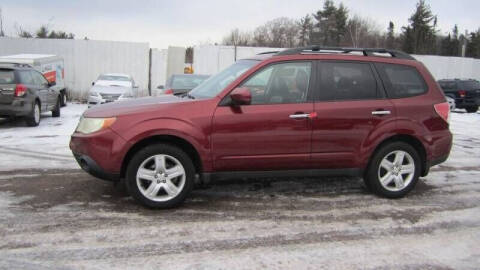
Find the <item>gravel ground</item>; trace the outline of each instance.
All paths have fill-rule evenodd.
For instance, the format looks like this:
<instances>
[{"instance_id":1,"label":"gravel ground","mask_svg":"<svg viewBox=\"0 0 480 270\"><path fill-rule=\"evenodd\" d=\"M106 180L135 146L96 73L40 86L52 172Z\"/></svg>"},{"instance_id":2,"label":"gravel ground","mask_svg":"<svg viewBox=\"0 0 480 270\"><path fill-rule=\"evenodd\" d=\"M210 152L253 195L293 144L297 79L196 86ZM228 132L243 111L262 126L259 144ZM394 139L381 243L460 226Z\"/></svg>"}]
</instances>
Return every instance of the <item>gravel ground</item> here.
<instances>
[{"instance_id":1,"label":"gravel ground","mask_svg":"<svg viewBox=\"0 0 480 270\"><path fill-rule=\"evenodd\" d=\"M452 130L454 134L454 146L450 159L445 163L432 169L431 173L420 181L414 191L404 199L394 200L382 199L368 193L359 178L305 178L250 180L240 179L214 184L207 188L195 190L183 206L177 209L158 211L145 209L136 203L121 190L110 183L98 180L77 169L60 170L39 168L0 172L0 269L133 269L137 268L158 269L332 269L479 269L480 262L480 114L455 113L452 118Z\"/></svg>"}]
</instances>

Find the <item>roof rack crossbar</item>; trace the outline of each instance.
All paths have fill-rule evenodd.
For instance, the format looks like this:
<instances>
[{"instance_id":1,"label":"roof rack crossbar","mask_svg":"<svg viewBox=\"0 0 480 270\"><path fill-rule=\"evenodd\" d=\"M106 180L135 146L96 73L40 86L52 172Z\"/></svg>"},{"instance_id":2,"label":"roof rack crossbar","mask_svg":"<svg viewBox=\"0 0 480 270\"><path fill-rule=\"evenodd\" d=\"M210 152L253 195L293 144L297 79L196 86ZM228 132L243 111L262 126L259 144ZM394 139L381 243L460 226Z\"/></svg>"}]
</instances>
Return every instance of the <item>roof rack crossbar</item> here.
<instances>
[{"instance_id":1,"label":"roof rack crossbar","mask_svg":"<svg viewBox=\"0 0 480 270\"><path fill-rule=\"evenodd\" d=\"M285 50L276 54L279 55L290 55L306 53L324 53L333 52L342 53L361 52L365 56L379 56L375 54L388 54L392 57L401 59L416 60L408 54L401 51L381 48L355 48L333 47L323 47L316 45L312 45L314 46L309 46L290 49Z\"/></svg>"}]
</instances>

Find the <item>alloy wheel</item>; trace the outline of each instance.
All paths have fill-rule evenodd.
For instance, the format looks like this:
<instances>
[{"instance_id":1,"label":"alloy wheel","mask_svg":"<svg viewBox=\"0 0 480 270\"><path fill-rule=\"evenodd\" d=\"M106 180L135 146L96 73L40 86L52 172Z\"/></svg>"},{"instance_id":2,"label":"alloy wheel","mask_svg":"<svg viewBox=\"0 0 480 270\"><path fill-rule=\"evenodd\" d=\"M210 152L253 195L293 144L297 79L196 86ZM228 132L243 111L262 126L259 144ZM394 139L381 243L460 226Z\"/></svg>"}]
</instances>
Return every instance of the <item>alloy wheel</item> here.
<instances>
[{"instance_id":1,"label":"alloy wheel","mask_svg":"<svg viewBox=\"0 0 480 270\"><path fill-rule=\"evenodd\" d=\"M136 180L137 185L141 193L150 200L160 202L168 201L179 195L185 186L186 178L186 173L184 168L180 161L170 155L162 154L158 154L148 158L141 163L137 171Z\"/></svg>"},{"instance_id":2,"label":"alloy wheel","mask_svg":"<svg viewBox=\"0 0 480 270\"><path fill-rule=\"evenodd\" d=\"M383 188L393 192L402 190L410 184L414 178L415 170L415 165L414 161L412 157L408 152L401 150L397 150L392 152L391 152L384 157L380 163L378 170L378 178Z\"/></svg>"}]
</instances>

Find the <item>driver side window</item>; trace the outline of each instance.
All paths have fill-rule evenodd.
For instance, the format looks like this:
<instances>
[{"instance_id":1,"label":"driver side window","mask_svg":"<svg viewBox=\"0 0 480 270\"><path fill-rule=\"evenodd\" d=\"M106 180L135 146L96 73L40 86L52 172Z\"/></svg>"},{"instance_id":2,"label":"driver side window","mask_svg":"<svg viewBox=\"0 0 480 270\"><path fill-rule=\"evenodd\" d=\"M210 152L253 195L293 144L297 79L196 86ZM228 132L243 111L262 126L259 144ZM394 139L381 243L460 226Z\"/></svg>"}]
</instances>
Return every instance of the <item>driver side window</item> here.
<instances>
[{"instance_id":1,"label":"driver side window","mask_svg":"<svg viewBox=\"0 0 480 270\"><path fill-rule=\"evenodd\" d=\"M241 87L245 87L250 89L252 96L251 104L276 104L299 103L305 102L307 97L311 71L311 62L287 62L289 63L273 64L259 71L242 84Z\"/></svg>"}]
</instances>

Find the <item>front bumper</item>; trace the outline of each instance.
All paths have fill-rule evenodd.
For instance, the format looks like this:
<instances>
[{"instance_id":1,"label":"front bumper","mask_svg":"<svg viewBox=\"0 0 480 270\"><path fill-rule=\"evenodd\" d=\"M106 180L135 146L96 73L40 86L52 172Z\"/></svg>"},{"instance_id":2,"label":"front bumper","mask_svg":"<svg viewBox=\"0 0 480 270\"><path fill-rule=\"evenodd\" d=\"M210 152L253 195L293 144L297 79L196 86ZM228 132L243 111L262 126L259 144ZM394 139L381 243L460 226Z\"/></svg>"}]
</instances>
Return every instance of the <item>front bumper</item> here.
<instances>
[{"instance_id":1,"label":"front bumper","mask_svg":"<svg viewBox=\"0 0 480 270\"><path fill-rule=\"evenodd\" d=\"M126 149L128 149L126 141L110 129L100 131L90 134L75 133L71 136L70 147L74 156L81 168L93 176L104 180L115 181L119 179L120 177L121 168Z\"/></svg>"}]
</instances>

